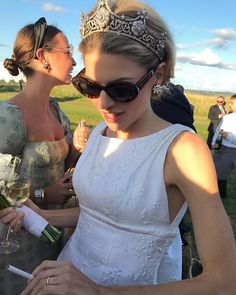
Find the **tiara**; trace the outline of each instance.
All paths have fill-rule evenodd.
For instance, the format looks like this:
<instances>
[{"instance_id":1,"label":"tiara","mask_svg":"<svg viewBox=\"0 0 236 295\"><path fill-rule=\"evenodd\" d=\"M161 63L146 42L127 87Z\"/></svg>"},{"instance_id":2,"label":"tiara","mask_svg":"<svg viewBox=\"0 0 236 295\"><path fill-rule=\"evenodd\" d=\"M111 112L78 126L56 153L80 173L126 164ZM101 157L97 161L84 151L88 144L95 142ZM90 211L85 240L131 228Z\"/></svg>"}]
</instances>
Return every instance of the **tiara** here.
<instances>
[{"instance_id":1,"label":"tiara","mask_svg":"<svg viewBox=\"0 0 236 295\"><path fill-rule=\"evenodd\" d=\"M159 37L157 38L149 31L146 25L146 19L148 18L146 10L142 10L137 12L137 16L133 18L129 16L122 15L120 16L113 13L110 8L107 0L100 0L97 8L95 12L90 16L81 13L81 19L80 32L83 39L92 34L96 32L106 32L108 31L131 38L142 44L154 52L158 56L161 62L165 58L166 54L166 48L165 43L167 35L166 33L161 33Z\"/></svg>"}]
</instances>

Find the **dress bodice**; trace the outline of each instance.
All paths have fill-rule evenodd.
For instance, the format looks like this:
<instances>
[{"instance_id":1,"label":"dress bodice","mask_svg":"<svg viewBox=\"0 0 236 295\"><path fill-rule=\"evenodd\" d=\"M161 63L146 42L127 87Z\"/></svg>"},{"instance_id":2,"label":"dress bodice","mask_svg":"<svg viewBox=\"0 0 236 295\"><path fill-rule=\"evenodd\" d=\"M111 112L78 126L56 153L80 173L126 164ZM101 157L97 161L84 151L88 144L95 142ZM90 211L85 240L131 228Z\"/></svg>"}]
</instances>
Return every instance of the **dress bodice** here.
<instances>
[{"instance_id":1,"label":"dress bodice","mask_svg":"<svg viewBox=\"0 0 236 295\"><path fill-rule=\"evenodd\" d=\"M47 186L60 178L64 175L65 167L65 160L68 154L69 150L69 146L67 141L65 137L61 139L56 141L42 142L33 142L25 144L23 151L24 156L22 162L23 170L27 171L31 165L32 169L31 173L33 187L34 189L47 187Z\"/></svg>"},{"instance_id":2,"label":"dress bodice","mask_svg":"<svg viewBox=\"0 0 236 295\"><path fill-rule=\"evenodd\" d=\"M170 144L179 133L190 129L181 125L173 125L154 134L134 139L124 140L102 136L105 126L102 122L94 131L91 136L84 152L77 164L73 177L74 190L78 196L81 210L76 230L58 258L60 260L69 260L95 282L105 285L123 285L154 284L181 279L181 241L178 226L186 210L185 202L173 222L169 221L168 201L163 174L165 158Z\"/></svg>"},{"instance_id":3,"label":"dress bodice","mask_svg":"<svg viewBox=\"0 0 236 295\"><path fill-rule=\"evenodd\" d=\"M61 177L64 173L64 163L69 151L69 145L72 141L72 137L69 125L70 125L69 120L61 110L58 104L55 100L51 99L50 104L55 110L64 129L65 136L60 140L44 142L28 142L27 137L26 130L21 110L15 105L7 101L2 101L0 104L0 135L1 139L0 144L0 152L20 156L22 159L22 165L26 168L22 171L29 171L29 164L31 168L30 172L32 177L32 184L33 188L44 188Z\"/></svg>"},{"instance_id":4,"label":"dress bodice","mask_svg":"<svg viewBox=\"0 0 236 295\"><path fill-rule=\"evenodd\" d=\"M50 103L55 109L58 115L59 120L63 127L65 136L61 139L56 141L42 142L27 142L27 138L25 126L22 114L19 108L15 105L7 101L0 102L0 153L16 155L20 156L22 160L22 171L26 172L30 170L33 188L44 188L64 175L64 161L68 154L69 149L69 145L72 141L72 137L69 126L69 121L55 100L51 100ZM12 264L30 273L44 260L55 259L61 249L61 245L59 242L52 246L47 245L45 242L23 230L18 234L13 234L20 243L20 248L18 252L1 257L1 261L2 265ZM11 273L3 269L0 269L0 293L8 295L20 295L26 285L27 280L21 277ZM0 224L0 233L3 228L3 224Z\"/></svg>"}]
</instances>

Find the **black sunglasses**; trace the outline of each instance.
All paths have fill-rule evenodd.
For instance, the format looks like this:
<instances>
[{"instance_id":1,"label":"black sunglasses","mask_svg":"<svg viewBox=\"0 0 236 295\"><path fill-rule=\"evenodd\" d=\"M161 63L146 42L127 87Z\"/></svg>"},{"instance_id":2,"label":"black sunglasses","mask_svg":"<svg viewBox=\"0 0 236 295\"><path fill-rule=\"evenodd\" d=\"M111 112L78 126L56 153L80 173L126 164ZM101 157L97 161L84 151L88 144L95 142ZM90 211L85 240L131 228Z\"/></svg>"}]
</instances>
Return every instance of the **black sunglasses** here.
<instances>
[{"instance_id":1,"label":"black sunglasses","mask_svg":"<svg viewBox=\"0 0 236 295\"><path fill-rule=\"evenodd\" d=\"M129 82L123 81L125 82L114 82L110 83L105 86L100 85L97 83L87 78L83 77L85 71L85 67L81 72L79 72L76 76L72 78L72 83L77 90L83 95L92 99L99 97L102 90L106 92L112 100L123 103L127 103L135 99L138 95L141 90L150 79L154 73L153 69L144 75L136 84Z\"/></svg>"}]
</instances>

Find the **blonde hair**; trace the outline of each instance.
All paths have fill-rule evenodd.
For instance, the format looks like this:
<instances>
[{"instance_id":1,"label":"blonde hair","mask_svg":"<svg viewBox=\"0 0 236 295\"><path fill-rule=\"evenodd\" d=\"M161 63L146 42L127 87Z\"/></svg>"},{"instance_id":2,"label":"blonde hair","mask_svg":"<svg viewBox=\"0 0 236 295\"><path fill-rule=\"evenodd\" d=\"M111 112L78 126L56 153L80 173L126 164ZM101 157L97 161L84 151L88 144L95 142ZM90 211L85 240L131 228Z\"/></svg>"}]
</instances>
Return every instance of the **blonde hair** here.
<instances>
[{"instance_id":1,"label":"blonde hair","mask_svg":"<svg viewBox=\"0 0 236 295\"><path fill-rule=\"evenodd\" d=\"M148 48L142 44L128 37L111 32L94 33L84 38L79 45L79 49L83 56L95 49L99 49L102 53L118 54L126 56L131 60L149 69L156 69L160 62L158 56ZM114 1L110 1L110 7L114 14L121 15L125 15L133 17L137 17L137 12L146 9L148 17L146 21L147 28L154 34L159 37L161 33L166 33L166 39L165 43L166 57L163 61L166 62L166 69L164 79L164 83L166 83L174 76L175 56L175 47L173 39L169 30L164 21L158 13L147 5L143 3L133 0L116 0ZM90 16L94 11L94 10L89 13Z\"/></svg>"}]
</instances>

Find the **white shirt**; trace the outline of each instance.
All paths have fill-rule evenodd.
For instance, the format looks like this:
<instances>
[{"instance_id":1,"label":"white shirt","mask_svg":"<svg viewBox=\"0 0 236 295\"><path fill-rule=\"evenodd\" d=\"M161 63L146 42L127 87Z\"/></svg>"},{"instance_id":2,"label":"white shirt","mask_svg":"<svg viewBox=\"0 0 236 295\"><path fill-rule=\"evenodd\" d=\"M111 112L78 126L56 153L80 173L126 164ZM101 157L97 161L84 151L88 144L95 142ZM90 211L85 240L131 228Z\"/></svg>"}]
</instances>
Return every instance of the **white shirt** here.
<instances>
[{"instance_id":1,"label":"white shirt","mask_svg":"<svg viewBox=\"0 0 236 295\"><path fill-rule=\"evenodd\" d=\"M219 134L221 130L225 131L228 133L227 137L222 139L222 145L229 147L236 148L236 113L232 113L224 116L221 121L217 128L212 141L212 145L214 145Z\"/></svg>"}]
</instances>

